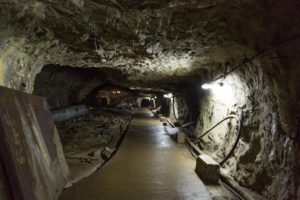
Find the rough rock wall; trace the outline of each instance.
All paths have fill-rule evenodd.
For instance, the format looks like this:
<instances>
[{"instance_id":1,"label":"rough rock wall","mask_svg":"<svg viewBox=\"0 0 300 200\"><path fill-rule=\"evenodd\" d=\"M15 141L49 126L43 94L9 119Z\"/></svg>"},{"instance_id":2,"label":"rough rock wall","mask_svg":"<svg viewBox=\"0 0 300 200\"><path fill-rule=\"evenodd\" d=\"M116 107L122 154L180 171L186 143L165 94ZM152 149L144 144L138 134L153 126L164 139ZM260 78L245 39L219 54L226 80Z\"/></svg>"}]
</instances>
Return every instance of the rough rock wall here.
<instances>
[{"instance_id":1,"label":"rough rock wall","mask_svg":"<svg viewBox=\"0 0 300 200\"><path fill-rule=\"evenodd\" d=\"M270 78L268 70L276 66L285 71L283 66L278 66L278 60L274 59L270 61L269 56L255 60L244 67L229 75L224 79L219 79L224 83L223 87L218 86L207 92L200 103L201 107L196 132L199 135L229 114L235 114L240 115L243 111L244 117L241 133L241 138L234 155L225 164L225 168L240 184L249 188L261 194L267 199L276 199L280 200L297 199L296 194L298 174L296 169L300 166L296 158L300 156L297 148L297 142L294 140L296 128L292 123L287 124L286 121L291 119L292 113L288 110L281 110L281 102L278 98L278 90L284 91L288 89L284 79L280 80L278 76ZM229 120L213 131L201 141L202 148L212 154L217 160L221 161L228 153L236 137L235 123L234 120ZM288 116L288 120L281 115L282 111ZM278 85L285 86L278 89ZM286 95L284 99L289 98Z\"/></svg>"},{"instance_id":2,"label":"rough rock wall","mask_svg":"<svg viewBox=\"0 0 300 200\"><path fill-rule=\"evenodd\" d=\"M90 69L86 70L81 70L77 68L66 67L56 66L45 66L41 72L37 75L35 81L33 94L46 97L50 106L53 107L60 107L72 105L80 103L84 97L90 93L91 91L102 83L101 77L97 76L94 71Z\"/></svg>"},{"instance_id":3,"label":"rough rock wall","mask_svg":"<svg viewBox=\"0 0 300 200\"><path fill-rule=\"evenodd\" d=\"M265 20L270 22L266 26L270 34L270 44L263 47L264 50L258 51L256 57L245 57L244 62L228 61L228 66L237 66L241 63L250 63L229 76L224 80L225 84L232 85L234 95L230 105L224 103L229 94L224 94L222 98L217 98L216 94L222 94L222 91L208 94L200 101L201 112L198 122L197 131L198 135L227 114L234 113L239 113L243 110L245 114L241 140L233 158L228 161L225 166L232 176L241 184L254 190L263 195L267 199L275 199L284 200L300 198L299 175L299 137L299 116L300 108L299 104L300 86L299 76L300 70L300 51L299 22L295 19L299 19L299 1L292 0L284 1L271 0L262 3L266 13ZM230 138L233 132L234 124L225 124L202 140L203 148L211 153L218 159L223 158L226 151L232 144L235 137Z\"/></svg>"},{"instance_id":4,"label":"rough rock wall","mask_svg":"<svg viewBox=\"0 0 300 200\"><path fill-rule=\"evenodd\" d=\"M2 168L2 164L0 162L0 199L3 200L9 200L5 185L6 185L5 179L4 177L4 173Z\"/></svg>"},{"instance_id":5,"label":"rough rock wall","mask_svg":"<svg viewBox=\"0 0 300 200\"><path fill-rule=\"evenodd\" d=\"M186 120L188 113L188 109L186 100L181 96L179 96L177 95L170 99L170 112L169 116L171 120L176 121L182 122L182 123Z\"/></svg>"}]
</instances>

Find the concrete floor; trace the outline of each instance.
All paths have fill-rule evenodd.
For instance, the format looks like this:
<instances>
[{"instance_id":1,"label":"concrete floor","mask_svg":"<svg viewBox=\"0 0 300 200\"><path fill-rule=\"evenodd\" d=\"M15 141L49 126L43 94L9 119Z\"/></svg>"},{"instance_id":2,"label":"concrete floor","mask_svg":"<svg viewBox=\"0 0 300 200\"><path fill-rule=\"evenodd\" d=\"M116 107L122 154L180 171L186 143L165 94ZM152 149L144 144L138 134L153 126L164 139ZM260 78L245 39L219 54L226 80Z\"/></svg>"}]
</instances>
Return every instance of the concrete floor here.
<instances>
[{"instance_id":1,"label":"concrete floor","mask_svg":"<svg viewBox=\"0 0 300 200\"><path fill-rule=\"evenodd\" d=\"M176 144L165 132L163 127L158 119L154 118L152 113L145 109L140 109L135 115L128 132L116 155L102 168L87 178L81 181L63 192L60 199L63 200L168 200L212 200L209 193L202 182L194 172L195 164L194 160L184 146Z\"/></svg>"}]
</instances>

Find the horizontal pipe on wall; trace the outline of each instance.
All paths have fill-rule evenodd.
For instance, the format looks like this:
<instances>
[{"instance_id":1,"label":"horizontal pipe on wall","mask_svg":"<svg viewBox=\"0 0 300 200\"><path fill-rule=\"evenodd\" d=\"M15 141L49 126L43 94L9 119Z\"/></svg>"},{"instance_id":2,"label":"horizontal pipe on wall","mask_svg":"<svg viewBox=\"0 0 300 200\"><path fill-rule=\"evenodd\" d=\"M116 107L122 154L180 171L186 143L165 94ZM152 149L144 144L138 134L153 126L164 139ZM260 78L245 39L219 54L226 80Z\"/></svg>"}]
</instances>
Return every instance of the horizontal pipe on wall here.
<instances>
[{"instance_id":1,"label":"horizontal pipe on wall","mask_svg":"<svg viewBox=\"0 0 300 200\"><path fill-rule=\"evenodd\" d=\"M87 106L85 105L75 105L77 106L72 106L60 109L53 110L51 111L54 122L61 122L75 118L83 115L87 114L88 110Z\"/></svg>"}]
</instances>

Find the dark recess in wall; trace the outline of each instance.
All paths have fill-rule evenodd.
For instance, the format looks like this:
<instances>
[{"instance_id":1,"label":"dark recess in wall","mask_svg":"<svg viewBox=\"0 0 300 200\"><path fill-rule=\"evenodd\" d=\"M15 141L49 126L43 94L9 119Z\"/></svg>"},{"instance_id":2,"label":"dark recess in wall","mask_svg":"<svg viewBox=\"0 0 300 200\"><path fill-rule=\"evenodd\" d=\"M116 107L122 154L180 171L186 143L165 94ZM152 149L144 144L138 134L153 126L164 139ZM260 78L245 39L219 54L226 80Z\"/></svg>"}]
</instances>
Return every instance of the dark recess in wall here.
<instances>
[{"instance_id":1,"label":"dark recess in wall","mask_svg":"<svg viewBox=\"0 0 300 200\"><path fill-rule=\"evenodd\" d=\"M104 83L109 82L113 82L114 78L121 81L125 78L119 71L114 69L90 68L80 68L64 66L54 65L45 65L42 70L36 77L34 85L34 89L33 94L46 97L50 106L53 108L56 107L61 107L78 104L95 88ZM108 76L111 79L107 79Z\"/></svg>"}]
</instances>

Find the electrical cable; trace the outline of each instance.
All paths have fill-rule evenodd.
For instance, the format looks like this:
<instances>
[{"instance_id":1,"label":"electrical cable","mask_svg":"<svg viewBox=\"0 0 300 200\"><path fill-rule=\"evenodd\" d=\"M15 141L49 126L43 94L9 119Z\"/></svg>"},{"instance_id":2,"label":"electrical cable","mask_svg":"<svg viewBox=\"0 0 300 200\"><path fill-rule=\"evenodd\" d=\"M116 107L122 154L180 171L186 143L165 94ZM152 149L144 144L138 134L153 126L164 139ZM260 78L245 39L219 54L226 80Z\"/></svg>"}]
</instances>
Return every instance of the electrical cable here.
<instances>
[{"instance_id":1,"label":"electrical cable","mask_svg":"<svg viewBox=\"0 0 300 200\"><path fill-rule=\"evenodd\" d=\"M242 112L241 119L240 117L237 133L237 137L234 144L233 145L231 149L227 155L220 163L221 166L230 158L237 146L239 142L241 135L241 126L243 118L243 114Z\"/></svg>"},{"instance_id":2,"label":"electrical cable","mask_svg":"<svg viewBox=\"0 0 300 200\"><path fill-rule=\"evenodd\" d=\"M194 141L192 142L196 142L201 141L199 140L205 136L215 128L223 122L227 120L228 119L236 118L235 119L237 120L238 126L238 128L241 124L240 125L240 121L238 117L239 116L233 115L229 115L217 123L209 129L206 131L201 135Z\"/></svg>"},{"instance_id":3,"label":"electrical cable","mask_svg":"<svg viewBox=\"0 0 300 200\"><path fill-rule=\"evenodd\" d=\"M229 152L221 162L218 163L222 166L229 158L230 158L237 146L240 138L241 136L241 127L243 118L243 114L242 112L240 119L235 115L229 115L217 123L208 130L203 134L197 138L197 139L193 141L189 141L189 139L186 140L189 142L189 143L198 154L201 154L200 150L192 143L199 142L201 138L202 138L206 135L223 122L227 120L228 119L234 118L236 119L238 124L237 127L237 136L235 141L232 147Z\"/></svg>"}]
</instances>

